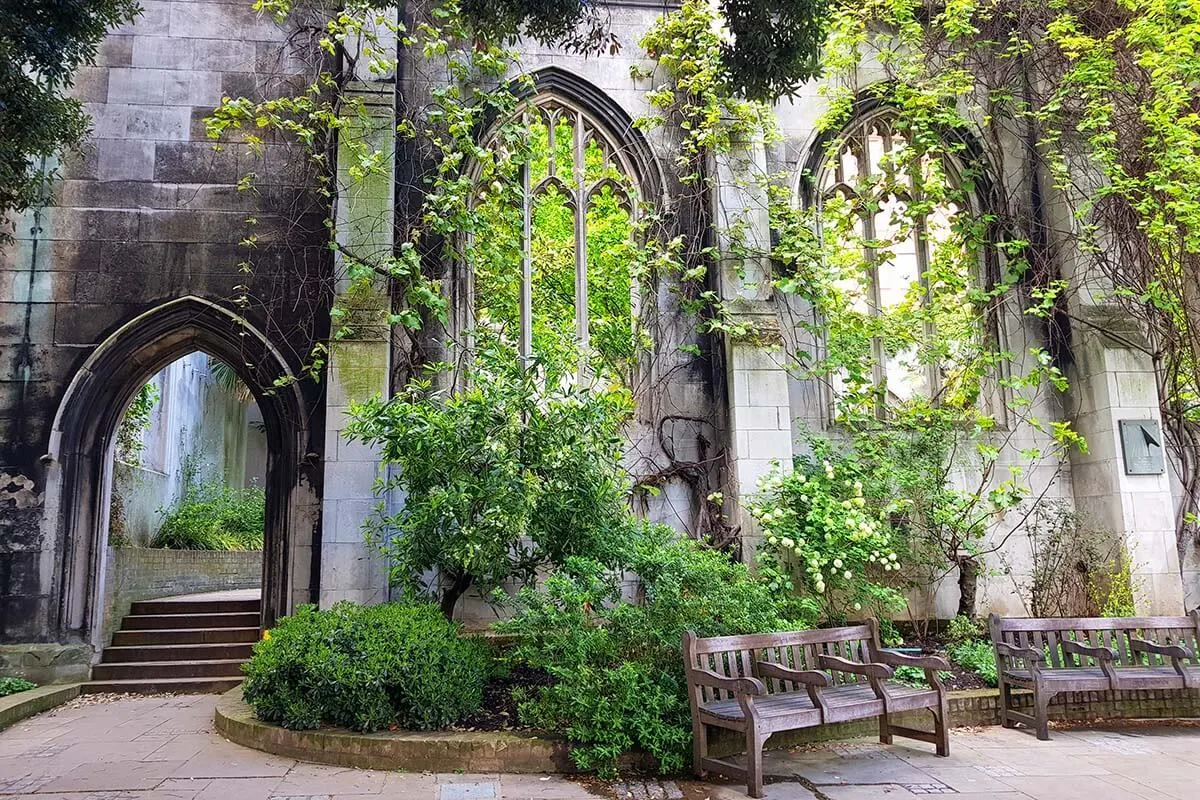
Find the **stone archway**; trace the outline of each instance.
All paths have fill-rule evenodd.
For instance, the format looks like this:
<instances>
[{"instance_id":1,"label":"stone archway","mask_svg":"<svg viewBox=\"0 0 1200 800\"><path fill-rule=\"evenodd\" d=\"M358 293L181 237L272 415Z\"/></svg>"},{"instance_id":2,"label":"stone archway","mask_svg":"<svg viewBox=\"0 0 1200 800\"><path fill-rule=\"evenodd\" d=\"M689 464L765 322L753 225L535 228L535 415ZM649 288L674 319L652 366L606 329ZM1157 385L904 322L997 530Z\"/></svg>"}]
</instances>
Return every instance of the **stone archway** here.
<instances>
[{"instance_id":1,"label":"stone archway","mask_svg":"<svg viewBox=\"0 0 1200 800\"><path fill-rule=\"evenodd\" d=\"M132 396L149 377L179 357L199 350L229 363L248 386L262 412L268 446L262 592L263 626L270 626L276 618L289 612L296 597L308 600L313 566L309 564L318 501L307 479L308 410L292 369L276 348L242 317L209 301L186 296L154 308L128 322L99 345L72 380L59 407L52 431L48 459L45 525L54 526L47 539L53 542L54 604L52 626L61 641L87 642L98 648L103 616L103 564L113 439L121 417Z\"/></svg>"}]
</instances>

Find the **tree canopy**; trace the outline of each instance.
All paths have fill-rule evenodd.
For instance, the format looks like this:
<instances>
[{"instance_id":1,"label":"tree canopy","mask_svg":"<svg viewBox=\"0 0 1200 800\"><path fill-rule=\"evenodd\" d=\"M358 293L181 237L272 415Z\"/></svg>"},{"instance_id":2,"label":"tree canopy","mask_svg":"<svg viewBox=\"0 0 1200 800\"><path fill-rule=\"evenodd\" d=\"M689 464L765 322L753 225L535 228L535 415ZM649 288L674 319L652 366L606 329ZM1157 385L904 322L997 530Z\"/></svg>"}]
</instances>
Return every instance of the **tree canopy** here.
<instances>
[{"instance_id":1,"label":"tree canopy","mask_svg":"<svg viewBox=\"0 0 1200 800\"><path fill-rule=\"evenodd\" d=\"M78 147L90 131L90 121L80 101L66 96L77 68L94 61L98 45L109 30L134 19L142 11L134 0L0 0L0 214L25 208L38 200L42 182L51 169L46 162L65 150Z\"/></svg>"}]
</instances>

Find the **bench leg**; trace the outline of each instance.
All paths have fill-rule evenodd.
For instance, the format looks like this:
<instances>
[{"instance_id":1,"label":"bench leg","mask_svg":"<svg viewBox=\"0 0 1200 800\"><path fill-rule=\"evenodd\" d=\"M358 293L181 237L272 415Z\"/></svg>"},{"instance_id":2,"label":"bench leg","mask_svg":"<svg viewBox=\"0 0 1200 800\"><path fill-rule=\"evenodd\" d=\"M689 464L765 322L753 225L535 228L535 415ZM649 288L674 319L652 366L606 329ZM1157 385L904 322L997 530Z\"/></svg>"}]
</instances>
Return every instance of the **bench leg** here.
<instances>
[{"instance_id":1,"label":"bench leg","mask_svg":"<svg viewBox=\"0 0 1200 800\"><path fill-rule=\"evenodd\" d=\"M949 757L949 718L948 701L943 692L939 699L939 706L935 709L930 709L934 717L934 729L936 737L935 747L937 756Z\"/></svg>"},{"instance_id":2,"label":"bench leg","mask_svg":"<svg viewBox=\"0 0 1200 800\"><path fill-rule=\"evenodd\" d=\"M763 748L766 737L761 736L752 724L746 732L747 794L753 798L762 798L764 794L763 781Z\"/></svg>"},{"instance_id":3,"label":"bench leg","mask_svg":"<svg viewBox=\"0 0 1200 800\"><path fill-rule=\"evenodd\" d=\"M893 736L891 731L891 727L889 723L889 716L885 710L879 717L879 739L880 743L889 745L893 744Z\"/></svg>"},{"instance_id":4,"label":"bench leg","mask_svg":"<svg viewBox=\"0 0 1200 800\"><path fill-rule=\"evenodd\" d=\"M696 722L693 726L693 760L694 774L699 778L703 779L707 777L707 771L704 766L704 761L708 754L708 726L701 722Z\"/></svg>"},{"instance_id":5,"label":"bench leg","mask_svg":"<svg viewBox=\"0 0 1200 800\"><path fill-rule=\"evenodd\" d=\"M1055 693L1046 691L1043 687L1035 685L1034 694L1034 711L1036 723L1036 734L1038 739L1044 741L1049 740L1048 727L1048 706Z\"/></svg>"},{"instance_id":6,"label":"bench leg","mask_svg":"<svg viewBox=\"0 0 1200 800\"><path fill-rule=\"evenodd\" d=\"M1001 678L999 682L1001 707L1002 727L1007 728L1015 728L1017 723L1008 715L1013 706L1012 686Z\"/></svg>"}]
</instances>

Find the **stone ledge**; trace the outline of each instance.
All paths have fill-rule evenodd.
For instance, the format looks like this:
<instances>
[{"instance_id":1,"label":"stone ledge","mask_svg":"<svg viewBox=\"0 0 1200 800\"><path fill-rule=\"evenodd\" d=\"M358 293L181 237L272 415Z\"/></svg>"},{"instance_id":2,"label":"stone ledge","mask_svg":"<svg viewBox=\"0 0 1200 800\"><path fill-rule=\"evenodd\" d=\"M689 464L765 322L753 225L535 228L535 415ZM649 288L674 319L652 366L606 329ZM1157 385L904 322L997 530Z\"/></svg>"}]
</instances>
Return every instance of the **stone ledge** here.
<instances>
[{"instance_id":1,"label":"stone ledge","mask_svg":"<svg viewBox=\"0 0 1200 800\"><path fill-rule=\"evenodd\" d=\"M81 685L76 683L46 686L37 688L0 698L0 730L32 715L46 711L70 701L79 695Z\"/></svg>"},{"instance_id":2,"label":"stone ledge","mask_svg":"<svg viewBox=\"0 0 1200 800\"><path fill-rule=\"evenodd\" d=\"M259 721L245 703L240 686L220 696L215 711L216 730L235 743L277 755L313 762L366 769L480 773L559 773L576 772L565 743L514 732L408 732L364 734L333 728L310 731L293 731Z\"/></svg>"},{"instance_id":3,"label":"stone ledge","mask_svg":"<svg viewBox=\"0 0 1200 800\"><path fill-rule=\"evenodd\" d=\"M334 728L312 731L292 731L259 721L243 700L240 686L221 696L215 710L216 730L235 743L278 755L332 765L369 769L477 773L578 773L565 742L517 732L412 732L361 734ZM1200 717L1200 691L1151 690L1134 692L1080 692L1059 694L1051 703L1050 716L1055 721L1079 722L1102 719L1151 718L1156 719ZM975 727L1000 724L998 689L952 691L949 700L952 727ZM878 721L871 719L777 734L768 741L768 749L790 748L823 741L877 735ZM719 729L709 738L713 756L721 757L741 752L741 736ZM927 728L930 724L929 715L923 711L893 715L893 724ZM1019 708L1032 706L1031 694L1014 695Z\"/></svg>"}]
</instances>

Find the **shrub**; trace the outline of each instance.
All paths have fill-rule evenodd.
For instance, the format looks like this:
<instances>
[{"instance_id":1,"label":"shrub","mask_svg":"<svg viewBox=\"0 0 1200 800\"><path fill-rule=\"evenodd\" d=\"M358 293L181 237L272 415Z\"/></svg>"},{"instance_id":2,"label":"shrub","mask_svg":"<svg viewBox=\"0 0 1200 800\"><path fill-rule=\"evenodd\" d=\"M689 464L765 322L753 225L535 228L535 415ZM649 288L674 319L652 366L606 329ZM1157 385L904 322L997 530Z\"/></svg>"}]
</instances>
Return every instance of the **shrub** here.
<instances>
[{"instance_id":1,"label":"shrub","mask_svg":"<svg viewBox=\"0 0 1200 800\"><path fill-rule=\"evenodd\" d=\"M837 623L869 613L879 616L904 609L905 601L899 590L901 562L888 520L901 507L883 493L871 474L870 465L853 455L841 453L825 440L813 439L814 457L798 459L793 470L785 473L778 468L764 479L748 507L761 526L766 540L756 555L760 573L774 592L810 595L821 604L823 619Z\"/></svg>"},{"instance_id":2,"label":"shrub","mask_svg":"<svg viewBox=\"0 0 1200 800\"><path fill-rule=\"evenodd\" d=\"M37 688L37 684L18 677L0 677L0 697L2 697Z\"/></svg>"},{"instance_id":3,"label":"shrub","mask_svg":"<svg viewBox=\"0 0 1200 800\"><path fill-rule=\"evenodd\" d=\"M219 483L212 483L190 488L179 505L168 511L160 511L165 517L159 530L151 542L151 547L190 550L261 550L263 546L265 520L265 492L258 488L235 489Z\"/></svg>"},{"instance_id":4,"label":"shrub","mask_svg":"<svg viewBox=\"0 0 1200 800\"><path fill-rule=\"evenodd\" d=\"M974 639L951 645L948 649L948 656L962 667L975 673L988 685L994 687L998 685L997 667L992 644L988 640Z\"/></svg>"},{"instance_id":5,"label":"shrub","mask_svg":"<svg viewBox=\"0 0 1200 800\"><path fill-rule=\"evenodd\" d=\"M260 719L292 729L311 729L327 724L368 732L395 727L420 730L441 729L479 709L491 659L482 640L462 636L459 626L446 620L436 606L393 604L362 606L342 601L326 612L302 605L294 615L285 618L257 644L245 671L244 697Z\"/></svg>"},{"instance_id":6,"label":"shrub","mask_svg":"<svg viewBox=\"0 0 1200 800\"><path fill-rule=\"evenodd\" d=\"M981 622L964 615L957 615L947 624L946 637L950 644L960 644L982 638L985 633L984 627Z\"/></svg>"},{"instance_id":7,"label":"shrub","mask_svg":"<svg viewBox=\"0 0 1200 800\"><path fill-rule=\"evenodd\" d=\"M428 381L411 383L406 390L387 400L376 399L356 405L347 436L380 446L384 460L396 467L384 490L402 492L406 502L398 512L369 519L367 527L392 564L391 579L411 600L437 600L448 618L461 595L474 587L486 596L506 582L529 583L543 567L561 565L569 556L585 556L612 564L632 522L628 507L629 477L621 465L624 426L630 405L624 390L589 386L546 386L538 372L528 369L509 351L481 349L472 365L468 386L456 392L437 391ZM432 586L424 576L437 573L441 580Z\"/></svg>"},{"instance_id":8,"label":"shrub","mask_svg":"<svg viewBox=\"0 0 1200 800\"><path fill-rule=\"evenodd\" d=\"M621 755L635 749L652 755L662 773L678 772L689 757L692 736L682 661L682 633L688 629L705 636L792 629L806 625L802 618L813 611L772 592L726 555L685 539L670 529L649 526L632 536L624 565L641 578L645 598L636 603L620 601L618 580L599 563L572 558L565 568L550 576L541 590L524 589L517 595L515 616L496 627L518 637L512 658L551 674L558 682L527 698L520 706L521 721L539 728L561 732L573 745L572 758L580 768L612 774Z\"/></svg>"}]
</instances>

